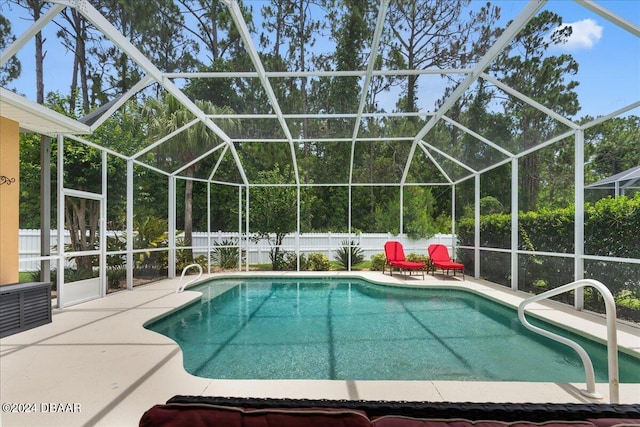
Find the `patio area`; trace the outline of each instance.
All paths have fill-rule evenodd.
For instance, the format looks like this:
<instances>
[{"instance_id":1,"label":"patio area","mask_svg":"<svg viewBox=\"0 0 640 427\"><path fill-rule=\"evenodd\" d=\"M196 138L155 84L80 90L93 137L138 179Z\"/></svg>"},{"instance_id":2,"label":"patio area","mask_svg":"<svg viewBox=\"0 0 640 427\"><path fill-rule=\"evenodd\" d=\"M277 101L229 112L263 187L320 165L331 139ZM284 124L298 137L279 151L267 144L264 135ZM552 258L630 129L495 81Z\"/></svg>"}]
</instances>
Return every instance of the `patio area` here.
<instances>
[{"instance_id":1,"label":"patio area","mask_svg":"<svg viewBox=\"0 0 640 427\"><path fill-rule=\"evenodd\" d=\"M106 297L55 311L52 323L0 340L0 366L2 403L28 404L31 413L11 413L3 406L1 425L88 425L123 426L136 425L144 410L177 394L219 396L327 399L474 402L528 402L551 403L594 402L579 394L585 384L549 383L421 381L404 382L400 381L238 380L217 380L198 378L187 373L182 366L182 354L177 344L165 337L142 328L146 322L185 305L200 296L195 292L174 293L179 279L169 279L112 294ZM377 283L406 284L418 286L462 287L516 307L527 294L474 279L460 280L451 276L390 276L379 272L285 273L259 272L260 276L273 274L290 276L335 275L364 278ZM606 328L603 317L551 302L531 306L529 312L605 340ZM640 356L640 329L621 322L618 326L618 343L625 351ZM640 403L640 384L620 384L620 403ZM608 402L608 384L599 383L596 390L605 396L602 402ZM207 277L247 276L254 273L218 273Z\"/></svg>"}]
</instances>

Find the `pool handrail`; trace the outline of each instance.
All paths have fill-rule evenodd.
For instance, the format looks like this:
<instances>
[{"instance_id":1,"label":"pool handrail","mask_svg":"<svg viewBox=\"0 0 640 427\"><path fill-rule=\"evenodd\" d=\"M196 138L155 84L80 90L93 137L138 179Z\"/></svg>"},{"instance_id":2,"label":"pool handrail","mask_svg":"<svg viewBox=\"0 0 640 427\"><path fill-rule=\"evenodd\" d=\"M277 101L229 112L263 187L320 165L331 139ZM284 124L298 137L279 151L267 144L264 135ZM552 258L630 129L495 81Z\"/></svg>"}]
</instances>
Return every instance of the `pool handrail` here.
<instances>
[{"instance_id":1,"label":"pool handrail","mask_svg":"<svg viewBox=\"0 0 640 427\"><path fill-rule=\"evenodd\" d=\"M185 288L190 284L196 281L202 276L203 272L202 266L200 264L194 263L187 266L183 269L181 277L177 288L176 289L175 293L183 292ZM196 267L199 269L199 273L197 277L188 282L183 286L182 287L182 282L187 271L187 270L191 268L192 267Z\"/></svg>"},{"instance_id":2,"label":"pool handrail","mask_svg":"<svg viewBox=\"0 0 640 427\"><path fill-rule=\"evenodd\" d=\"M605 302L607 334L607 351L610 403L619 403L619 382L618 355L615 302L609 289L599 281L591 279L581 279L531 297L521 302L518 308L518 315L521 322L528 329L573 348L578 354L582 360L585 370L587 390L579 390L586 396L601 400L603 396L595 391L595 376L592 362L585 350L576 342L532 325L525 319L525 308L528 304L552 297L566 292L587 286L591 286L601 293Z\"/></svg>"}]
</instances>

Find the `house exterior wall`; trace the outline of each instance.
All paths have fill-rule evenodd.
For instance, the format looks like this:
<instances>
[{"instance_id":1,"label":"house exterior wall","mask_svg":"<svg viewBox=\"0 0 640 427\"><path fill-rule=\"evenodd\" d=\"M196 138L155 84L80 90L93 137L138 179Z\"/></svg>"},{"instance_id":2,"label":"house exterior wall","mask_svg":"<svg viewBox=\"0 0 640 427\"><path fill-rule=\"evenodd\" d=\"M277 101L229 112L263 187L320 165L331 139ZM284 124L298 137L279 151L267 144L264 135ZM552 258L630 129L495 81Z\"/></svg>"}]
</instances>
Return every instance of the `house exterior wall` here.
<instances>
[{"instance_id":1,"label":"house exterior wall","mask_svg":"<svg viewBox=\"0 0 640 427\"><path fill-rule=\"evenodd\" d=\"M19 249L18 245L19 225L19 124L0 115L0 285L17 283L19 271L18 263Z\"/></svg>"}]
</instances>

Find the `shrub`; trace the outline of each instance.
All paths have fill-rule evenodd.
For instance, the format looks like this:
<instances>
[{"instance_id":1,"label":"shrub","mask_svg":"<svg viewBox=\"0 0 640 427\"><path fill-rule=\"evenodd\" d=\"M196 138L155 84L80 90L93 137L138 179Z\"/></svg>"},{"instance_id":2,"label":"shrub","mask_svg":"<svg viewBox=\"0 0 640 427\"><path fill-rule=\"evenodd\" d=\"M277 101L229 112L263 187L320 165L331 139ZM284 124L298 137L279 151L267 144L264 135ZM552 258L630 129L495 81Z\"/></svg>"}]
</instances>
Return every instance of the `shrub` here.
<instances>
[{"instance_id":1,"label":"shrub","mask_svg":"<svg viewBox=\"0 0 640 427\"><path fill-rule=\"evenodd\" d=\"M363 250L354 242L342 241L342 247L338 249L336 255L334 259L344 268L347 269L349 265L349 259L352 266L358 264L364 260Z\"/></svg>"},{"instance_id":2,"label":"shrub","mask_svg":"<svg viewBox=\"0 0 640 427\"><path fill-rule=\"evenodd\" d=\"M37 270L29 272L29 277L30 281L35 282L40 282L41 272L40 270ZM56 275L56 270L52 270L50 274L51 280L52 282L56 283L55 277Z\"/></svg>"},{"instance_id":3,"label":"shrub","mask_svg":"<svg viewBox=\"0 0 640 427\"><path fill-rule=\"evenodd\" d=\"M69 283L92 278L97 277L97 271L79 269L65 268L64 273L64 277L65 283ZM120 281L127 279L126 278L126 269L122 267L108 267L106 270L108 288L120 288ZM52 284L52 291L57 291L57 270L53 268L50 272L50 280ZM35 282L40 282L40 270L29 272L29 280Z\"/></svg>"},{"instance_id":4,"label":"shrub","mask_svg":"<svg viewBox=\"0 0 640 427\"><path fill-rule=\"evenodd\" d=\"M429 258L427 255L423 254L409 253L406 257L407 261L418 262L426 262Z\"/></svg>"},{"instance_id":5,"label":"shrub","mask_svg":"<svg viewBox=\"0 0 640 427\"><path fill-rule=\"evenodd\" d=\"M386 262L386 258L384 254L385 253L378 253L371 256L371 270L376 271L384 271Z\"/></svg>"},{"instance_id":6,"label":"shrub","mask_svg":"<svg viewBox=\"0 0 640 427\"><path fill-rule=\"evenodd\" d=\"M307 265L307 269L313 271L326 271L330 270L330 261L328 257L324 254L320 253L312 253L308 256Z\"/></svg>"},{"instance_id":7,"label":"shrub","mask_svg":"<svg viewBox=\"0 0 640 427\"><path fill-rule=\"evenodd\" d=\"M493 214L502 213L505 211L504 207L500 201L496 198L492 196L486 196L480 199L480 212L484 215L489 214Z\"/></svg>"},{"instance_id":8,"label":"shrub","mask_svg":"<svg viewBox=\"0 0 640 427\"><path fill-rule=\"evenodd\" d=\"M205 273L208 266L208 261L206 256L204 255L199 255L195 259L194 258L190 264L196 264L200 265L203 269ZM190 269L188 273L190 274L194 274L196 272Z\"/></svg>"},{"instance_id":9,"label":"shrub","mask_svg":"<svg viewBox=\"0 0 640 427\"><path fill-rule=\"evenodd\" d=\"M624 197L602 199L594 203L585 203L585 243L585 253L589 255L618 257L635 259L640 258L640 246L636 243L640 232L640 192L632 198ZM540 252L574 253L574 208L542 209L536 212L525 212L519 214L519 249ZM637 264L596 260L585 260L585 277L598 280L605 284L617 298L619 305L626 310L624 315L619 313L620 317L636 321L640 320L640 310L634 300L640 292L640 269ZM535 255L519 255L519 289L536 293L573 281L573 260L569 258ZM493 214L480 216L480 246L510 249L511 229L511 218L509 214ZM509 274L509 263L499 261L501 254L487 253L482 255L482 273L484 278L495 283L504 283ZM464 246L474 246L474 218L463 218L457 227L460 244ZM604 303L598 292L589 292L588 287L585 291L585 309L604 312ZM460 251L465 265L474 265L473 251ZM567 299L571 296L567 294L561 298Z\"/></svg>"},{"instance_id":10,"label":"shrub","mask_svg":"<svg viewBox=\"0 0 640 427\"><path fill-rule=\"evenodd\" d=\"M222 269L231 269L237 267L239 259L239 251L237 238L230 240L225 240L219 243L216 243L213 252L213 262L218 265Z\"/></svg>"},{"instance_id":11,"label":"shrub","mask_svg":"<svg viewBox=\"0 0 640 427\"><path fill-rule=\"evenodd\" d=\"M153 217L136 217L134 219L134 234L133 245L134 249L160 248L168 246L168 225L165 219ZM165 250L160 252L140 252L135 255L135 266L138 268L162 270L167 268L168 264L168 254Z\"/></svg>"},{"instance_id":12,"label":"shrub","mask_svg":"<svg viewBox=\"0 0 640 427\"><path fill-rule=\"evenodd\" d=\"M293 271L297 271L297 260L296 253L288 251L281 253L283 259L280 270ZM300 271L307 270L307 261L303 253L300 256Z\"/></svg>"},{"instance_id":13,"label":"shrub","mask_svg":"<svg viewBox=\"0 0 640 427\"><path fill-rule=\"evenodd\" d=\"M615 296L615 301L618 305L630 308L631 309L640 310L640 299L630 290L624 290L620 292Z\"/></svg>"},{"instance_id":14,"label":"shrub","mask_svg":"<svg viewBox=\"0 0 640 427\"><path fill-rule=\"evenodd\" d=\"M65 268L64 273L64 282L69 283L89 279L96 277L98 277L98 272L96 271L84 269L79 269ZM53 273L52 275L52 281L53 279Z\"/></svg>"},{"instance_id":15,"label":"shrub","mask_svg":"<svg viewBox=\"0 0 640 427\"><path fill-rule=\"evenodd\" d=\"M276 248L272 247L269 253L269 257L271 261L273 271L278 271L285 270L286 268L285 252L281 251L276 251Z\"/></svg>"},{"instance_id":16,"label":"shrub","mask_svg":"<svg viewBox=\"0 0 640 427\"><path fill-rule=\"evenodd\" d=\"M57 270L53 268L50 272L50 280L52 284L52 291L56 291L57 289ZM33 282L40 282L41 273L40 269L35 271L29 272L29 280Z\"/></svg>"},{"instance_id":17,"label":"shrub","mask_svg":"<svg viewBox=\"0 0 640 427\"><path fill-rule=\"evenodd\" d=\"M121 282L126 281L126 269L122 267L108 267L106 270L108 288L113 289L119 289Z\"/></svg>"},{"instance_id":18,"label":"shrub","mask_svg":"<svg viewBox=\"0 0 640 427\"><path fill-rule=\"evenodd\" d=\"M107 251L110 252L122 251L126 251L127 247L126 240L126 235L121 235L115 234L112 236L107 236L106 240L107 242ZM125 268L126 264L126 254L122 254L118 255L107 255L107 268Z\"/></svg>"},{"instance_id":19,"label":"shrub","mask_svg":"<svg viewBox=\"0 0 640 427\"><path fill-rule=\"evenodd\" d=\"M193 259L193 249L176 249L176 271L181 273L183 269L189 265L195 263L199 263ZM182 247L191 245L183 238L177 238L176 241L176 247ZM205 259L205 267L206 265L206 257ZM168 264L168 257L167 259L167 266Z\"/></svg>"},{"instance_id":20,"label":"shrub","mask_svg":"<svg viewBox=\"0 0 640 427\"><path fill-rule=\"evenodd\" d=\"M417 262L424 264L424 268L426 271L429 265L429 258L427 255L421 254L409 253L406 257L408 261Z\"/></svg>"}]
</instances>

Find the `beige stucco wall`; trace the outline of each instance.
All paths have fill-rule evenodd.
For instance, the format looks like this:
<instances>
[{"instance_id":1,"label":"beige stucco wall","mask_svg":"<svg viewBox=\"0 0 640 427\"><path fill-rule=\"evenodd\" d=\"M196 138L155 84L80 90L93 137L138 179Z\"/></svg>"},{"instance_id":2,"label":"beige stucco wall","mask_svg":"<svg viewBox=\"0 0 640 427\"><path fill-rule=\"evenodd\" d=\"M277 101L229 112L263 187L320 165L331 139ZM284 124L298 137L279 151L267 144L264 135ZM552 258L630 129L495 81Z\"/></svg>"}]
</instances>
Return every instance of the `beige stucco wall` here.
<instances>
[{"instance_id":1,"label":"beige stucco wall","mask_svg":"<svg viewBox=\"0 0 640 427\"><path fill-rule=\"evenodd\" d=\"M0 175L14 181L10 183L4 183L0 185L0 285L18 282L19 265L18 260L19 251L18 242L19 216L19 123L0 116Z\"/></svg>"}]
</instances>

